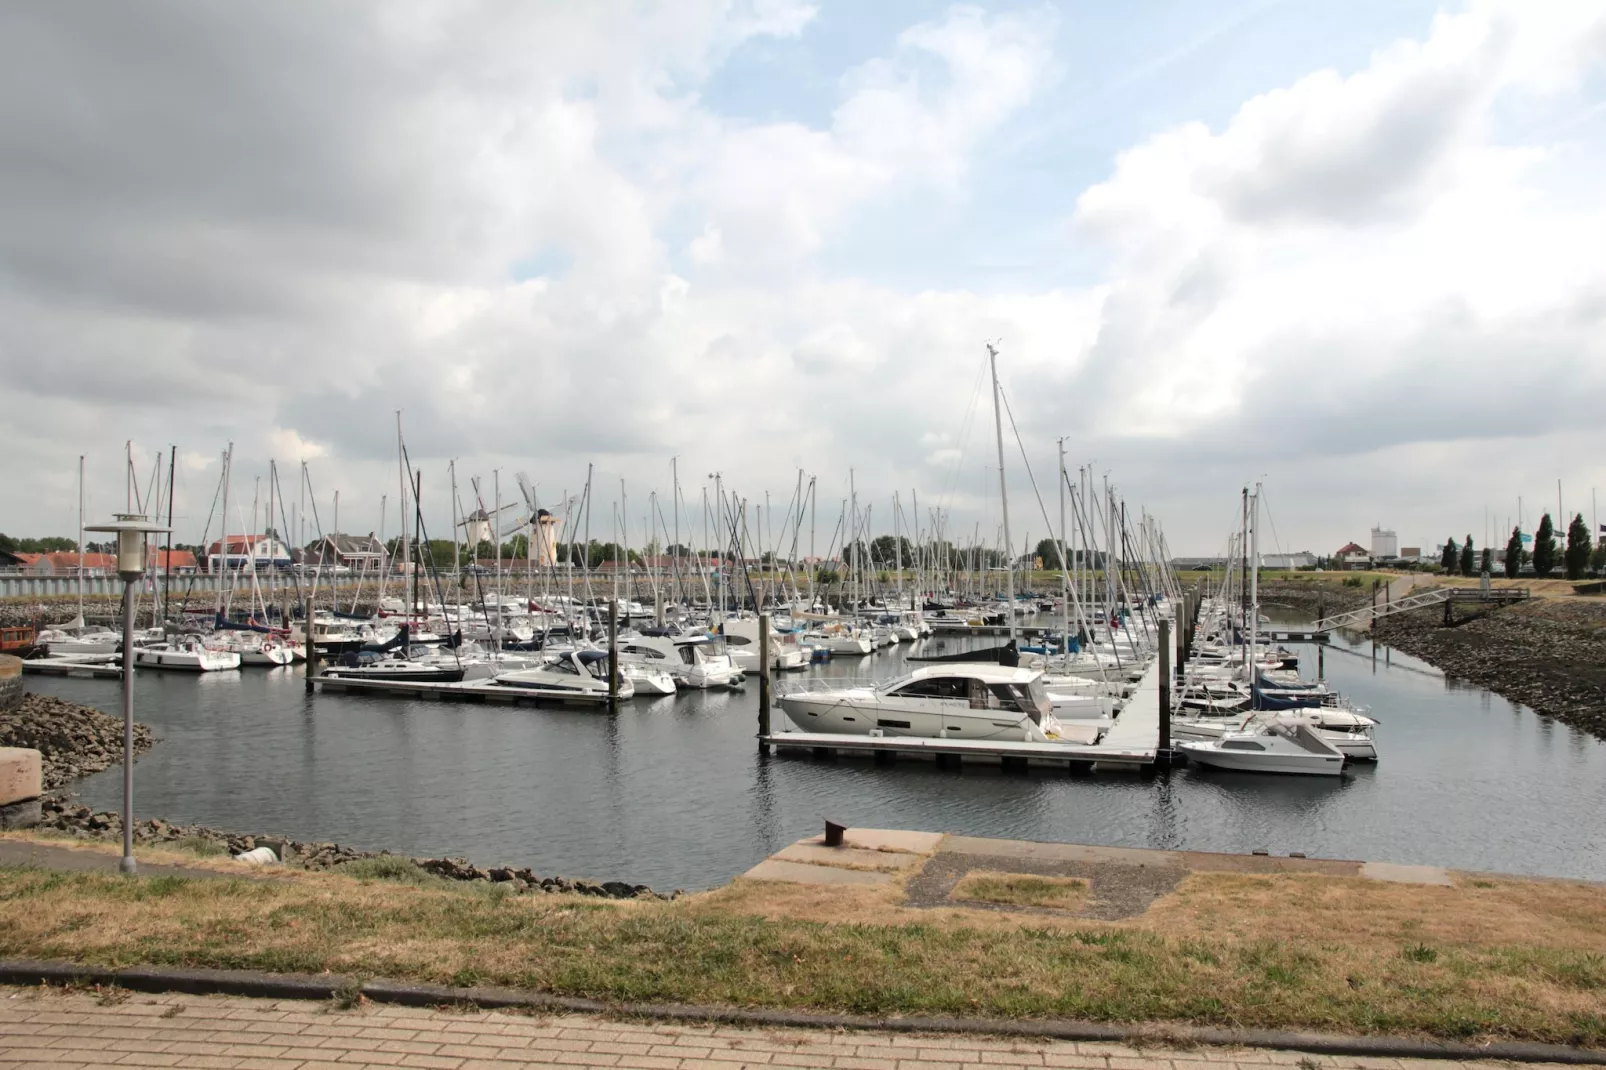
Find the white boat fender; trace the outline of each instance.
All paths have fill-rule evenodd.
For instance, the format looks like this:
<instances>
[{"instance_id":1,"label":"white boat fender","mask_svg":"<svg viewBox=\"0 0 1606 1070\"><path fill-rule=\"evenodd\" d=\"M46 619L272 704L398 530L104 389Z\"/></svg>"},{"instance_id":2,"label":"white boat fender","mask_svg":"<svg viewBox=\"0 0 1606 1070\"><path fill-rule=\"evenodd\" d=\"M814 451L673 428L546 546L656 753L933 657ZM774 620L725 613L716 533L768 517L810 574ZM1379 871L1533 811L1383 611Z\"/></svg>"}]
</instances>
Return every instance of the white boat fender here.
<instances>
[{"instance_id":1,"label":"white boat fender","mask_svg":"<svg viewBox=\"0 0 1606 1070\"><path fill-rule=\"evenodd\" d=\"M273 849L263 846L234 856L234 860L256 865L277 864L280 860Z\"/></svg>"}]
</instances>

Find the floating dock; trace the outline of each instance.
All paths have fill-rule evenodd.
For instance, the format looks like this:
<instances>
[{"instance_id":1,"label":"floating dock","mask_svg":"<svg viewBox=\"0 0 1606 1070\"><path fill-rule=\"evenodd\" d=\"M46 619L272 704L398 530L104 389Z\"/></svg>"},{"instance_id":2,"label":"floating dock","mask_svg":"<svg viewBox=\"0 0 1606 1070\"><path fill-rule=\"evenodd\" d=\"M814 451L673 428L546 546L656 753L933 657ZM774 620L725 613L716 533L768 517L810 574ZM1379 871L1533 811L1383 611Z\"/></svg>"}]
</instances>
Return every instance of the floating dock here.
<instances>
[{"instance_id":1,"label":"floating dock","mask_svg":"<svg viewBox=\"0 0 1606 1070\"><path fill-rule=\"evenodd\" d=\"M599 696L577 692L572 695L563 695L492 684L488 681L438 682L394 681L357 679L319 674L313 677L314 684L324 691L446 701L523 705L604 707L609 703L606 695Z\"/></svg>"},{"instance_id":2,"label":"floating dock","mask_svg":"<svg viewBox=\"0 0 1606 1070\"><path fill-rule=\"evenodd\" d=\"M1089 767L1136 768L1154 765L1159 749L1159 666L1155 660L1103 739L1097 744L946 739L919 737L858 735L779 730L760 737L760 742L781 750L808 751L821 758L839 755L869 755L879 762L912 759L934 760L939 766L961 765L968 762L1013 768L1041 766L1081 769Z\"/></svg>"}]
</instances>

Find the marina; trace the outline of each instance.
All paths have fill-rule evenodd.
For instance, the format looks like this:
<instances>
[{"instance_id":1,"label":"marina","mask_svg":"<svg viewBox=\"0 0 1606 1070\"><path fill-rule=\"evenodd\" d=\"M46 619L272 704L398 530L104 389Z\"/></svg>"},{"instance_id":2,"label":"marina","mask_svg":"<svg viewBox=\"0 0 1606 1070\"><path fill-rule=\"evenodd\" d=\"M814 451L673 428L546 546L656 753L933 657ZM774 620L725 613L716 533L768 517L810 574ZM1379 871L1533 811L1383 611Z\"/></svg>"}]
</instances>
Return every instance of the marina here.
<instances>
[{"instance_id":1,"label":"marina","mask_svg":"<svg viewBox=\"0 0 1606 1070\"><path fill-rule=\"evenodd\" d=\"M710 888L799 838L817 833L823 818L872 827L894 812L904 827L987 836L1151 848L1371 859L1540 875L1606 879L1606 836L1595 817L1606 808L1606 743L1479 689L1461 686L1414 658L1339 632L1326 659L1326 680L1379 717L1385 760L1358 764L1343 777L1268 777L1186 766L1161 774L1079 773L1033 765L1024 775L972 760L944 769L931 760L878 765L869 757L820 760L809 750L777 749L764 758L756 747L756 689L696 691L623 704L620 709L442 702L321 691L308 697L299 667L202 674L139 674L136 705L161 741L137 764L141 810L164 818L435 856L505 859L547 872L629 876L657 887ZM894 678L910 669L910 653L953 654L961 641L935 638L858 659L812 666L799 679ZM39 676L29 682L34 690L115 711L117 681ZM113 768L80 784L83 802L102 808L116 805L121 775ZM1314 648L1300 650L1302 670L1315 676Z\"/></svg>"}]
</instances>

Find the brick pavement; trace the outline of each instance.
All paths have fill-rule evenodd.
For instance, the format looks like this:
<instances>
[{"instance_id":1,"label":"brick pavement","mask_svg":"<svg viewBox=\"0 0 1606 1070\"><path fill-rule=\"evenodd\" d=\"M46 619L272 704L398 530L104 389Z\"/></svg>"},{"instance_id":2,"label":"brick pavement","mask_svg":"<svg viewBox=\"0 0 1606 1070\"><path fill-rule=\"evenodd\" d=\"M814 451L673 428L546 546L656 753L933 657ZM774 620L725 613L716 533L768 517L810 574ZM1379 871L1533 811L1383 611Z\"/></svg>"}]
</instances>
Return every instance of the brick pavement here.
<instances>
[{"instance_id":1,"label":"brick pavement","mask_svg":"<svg viewBox=\"0 0 1606 1070\"><path fill-rule=\"evenodd\" d=\"M346 1010L311 1002L113 992L105 994L0 987L0 1070L121 1066L231 1068L238 1070L350 1070L363 1067L411 1067L447 1070L508 1070L559 1065L667 1070L756 1067L844 1070L1008 1070L1017 1066L1075 1070L1273 1070L1280 1065L1312 1070L1494 1070L1511 1064L1328 1057L1252 1049L1150 1047L964 1036L721 1026L610 1019L577 1015L539 1016L502 1012L465 1012L368 1005Z\"/></svg>"}]
</instances>

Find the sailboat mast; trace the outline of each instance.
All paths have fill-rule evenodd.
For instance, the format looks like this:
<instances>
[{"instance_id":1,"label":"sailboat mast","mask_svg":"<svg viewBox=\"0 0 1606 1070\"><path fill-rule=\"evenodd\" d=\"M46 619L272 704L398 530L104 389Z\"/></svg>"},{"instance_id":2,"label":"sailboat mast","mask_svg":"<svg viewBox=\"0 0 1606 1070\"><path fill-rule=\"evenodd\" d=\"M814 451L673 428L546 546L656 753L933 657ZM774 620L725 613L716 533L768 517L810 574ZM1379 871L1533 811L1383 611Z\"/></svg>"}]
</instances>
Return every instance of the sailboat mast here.
<instances>
[{"instance_id":1,"label":"sailboat mast","mask_svg":"<svg viewBox=\"0 0 1606 1070\"><path fill-rule=\"evenodd\" d=\"M164 617L170 613L169 603L171 583L172 557L172 531L174 511L174 482L176 470L176 444L171 447L168 486L168 505L165 559L164 563L163 602ZM80 475L80 493L82 496L82 469ZM82 581L80 577L80 602L82 598ZM80 550L83 544L80 538ZM79 461L82 467L82 456Z\"/></svg>"},{"instance_id":2,"label":"sailboat mast","mask_svg":"<svg viewBox=\"0 0 1606 1070\"><path fill-rule=\"evenodd\" d=\"M989 343L987 347L991 374L995 415L995 429L1003 527L1003 541L1006 555L1005 572L1007 607L1007 619L1010 643L1014 644L1016 640L1015 601L1014 595L1013 572L1008 556L1012 553L1012 542L1010 534L1007 495L1007 486L1005 478L1000 395L996 364L997 348Z\"/></svg>"},{"instance_id":3,"label":"sailboat mast","mask_svg":"<svg viewBox=\"0 0 1606 1070\"><path fill-rule=\"evenodd\" d=\"M1067 526L1065 492L1067 483L1064 438L1058 440L1059 471L1058 486L1060 534L1058 545L1062 592L1062 635L1061 650L1065 663L1069 664L1070 611L1071 592L1066 537Z\"/></svg>"},{"instance_id":4,"label":"sailboat mast","mask_svg":"<svg viewBox=\"0 0 1606 1070\"><path fill-rule=\"evenodd\" d=\"M408 535L408 526L406 522L408 481L404 465L401 414L399 408L396 412L398 475L399 498L398 505L401 546L400 558L403 570L403 596L409 598L411 589L407 578L411 569ZM410 619L413 608L410 604L407 608L407 614Z\"/></svg>"},{"instance_id":5,"label":"sailboat mast","mask_svg":"<svg viewBox=\"0 0 1606 1070\"><path fill-rule=\"evenodd\" d=\"M78 627L83 629L84 595L84 565L85 561L84 532L84 455L80 455L78 477L78 537L77 541L78 561L77 593L78 597Z\"/></svg>"}]
</instances>

